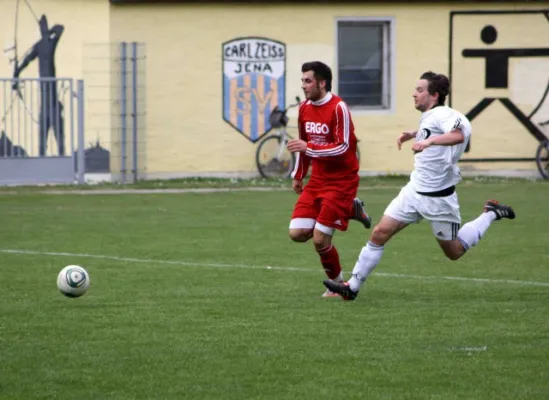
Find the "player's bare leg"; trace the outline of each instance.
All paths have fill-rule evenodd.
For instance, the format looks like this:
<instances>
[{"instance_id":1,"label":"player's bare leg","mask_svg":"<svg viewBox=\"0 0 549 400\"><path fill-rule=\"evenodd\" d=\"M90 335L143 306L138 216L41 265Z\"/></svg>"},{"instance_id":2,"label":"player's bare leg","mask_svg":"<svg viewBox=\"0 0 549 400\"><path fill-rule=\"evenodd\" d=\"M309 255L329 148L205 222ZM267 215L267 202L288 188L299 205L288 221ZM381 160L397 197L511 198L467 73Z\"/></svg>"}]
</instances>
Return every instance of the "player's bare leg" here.
<instances>
[{"instance_id":1,"label":"player's bare leg","mask_svg":"<svg viewBox=\"0 0 549 400\"><path fill-rule=\"evenodd\" d=\"M339 283L327 280L324 281L324 285L330 290L341 295L344 300L354 300L357 296L361 286L380 261L384 250L384 246L396 233L405 228L408 224L397 220L384 214L379 224L376 225L368 242L362 249L352 273L352 278L347 282L343 282Z\"/></svg>"},{"instance_id":2,"label":"player's bare leg","mask_svg":"<svg viewBox=\"0 0 549 400\"><path fill-rule=\"evenodd\" d=\"M306 242L313 237L313 229L300 228L296 228L294 229L289 229L289 235L292 240L296 242Z\"/></svg>"},{"instance_id":3,"label":"player's bare leg","mask_svg":"<svg viewBox=\"0 0 549 400\"><path fill-rule=\"evenodd\" d=\"M460 240L456 239L457 240L443 240L437 239L437 243L438 242L446 257L454 261L460 259L464 255L466 251L463 245Z\"/></svg>"},{"instance_id":4,"label":"player's bare leg","mask_svg":"<svg viewBox=\"0 0 549 400\"><path fill-rule=\"evenodd\" d=\"M513 209L494 200L490 200L485 203L484 208L484 212L476 219L465 224L459 231L456 240L438 240L440 246L447 257L452 260L457 260L463 256L467 251L479 242L493 222L504 218L513 219L516 217Z\"/></svg>"}]
</instances>

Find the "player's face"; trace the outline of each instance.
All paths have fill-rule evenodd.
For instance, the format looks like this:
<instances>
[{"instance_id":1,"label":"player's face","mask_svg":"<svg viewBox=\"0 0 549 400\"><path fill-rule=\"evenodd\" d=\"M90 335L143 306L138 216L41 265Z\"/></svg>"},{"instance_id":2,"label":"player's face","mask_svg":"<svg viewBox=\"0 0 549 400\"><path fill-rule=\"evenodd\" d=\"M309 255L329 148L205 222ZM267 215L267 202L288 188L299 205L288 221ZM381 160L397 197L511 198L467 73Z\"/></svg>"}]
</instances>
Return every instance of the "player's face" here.
<instances>
[{"instance_id":1,"label":"player's face","mask_svg":"<svg viewBox=\"0 0 549 400\"><path fill-rule=\"evenodd\" d=\"M315 101L320 100L324 96L325 92L325 81L317 81L314 76L314 71L307 71L302 74L301 80L302 84L301 86L305 96L307 100Z\"/></svg>"},{"instance_id":2,"label":"player's face","mask_svg":"<svg viewBox=\"0 0 549 400\"><path fill-rule=\"evenodd\" d=\"M413 94L414 101L416 109L422 112L426 111L433 107L437 102L437 95L431 95L428 90L428 80L422 79L417 82L415 90Z\"/></svg>"}]
</instances>

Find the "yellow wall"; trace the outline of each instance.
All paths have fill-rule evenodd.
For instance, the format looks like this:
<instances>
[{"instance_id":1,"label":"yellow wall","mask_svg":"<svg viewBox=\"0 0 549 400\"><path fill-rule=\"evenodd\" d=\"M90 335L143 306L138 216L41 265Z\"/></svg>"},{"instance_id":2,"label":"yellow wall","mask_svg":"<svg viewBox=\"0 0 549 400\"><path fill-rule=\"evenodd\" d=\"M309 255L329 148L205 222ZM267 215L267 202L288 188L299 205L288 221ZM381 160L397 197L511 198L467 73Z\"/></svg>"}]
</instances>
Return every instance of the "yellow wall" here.
<instances>
[{"instance_id":1,"label":"yellow wall","mask_svg":"<svg viewBox=\"0 0 549 400\"><path fill-rule=\"evenodd\" d=\"M370 16L395 18L396 95L394 113L353 113L354 120L363 155L362 171L409 171L413 161L409 151L397 152L395 138L402 130L417 127L419 115L412 105L411 96L416 79L425 69L448 73L449 31L449 11L474 8L466 5L405 6L401 5L315 5L193 5L111 6L111 39L146 41L148 49L148 114L149 128L147 168L149 172L178 172L201 173L223 171L254 171L254 153L256 146L223 121L221 105L222 89L222 64L221 43L241 36L261 36L287 43L287 103L300 93L300 65L305 60L319 59L335 66L335 22L337 17ZM537 142L498 104L489 108L474 121L472 151L465 157L533 157ZM510 29L511 20L500 17L496 22L503 25L497 46L539 46L547 43L549 25L545 19L522 16L513 21L521 26ZM483 97L481 81L483 61L468 60L454 65L456 93L453 105L464 113ZM510 90L497 89L495 96L508 96L510 92L525 92L515 77L538 70L530 86L545 87L549 69L542 66L543 59L526 59L511 63L510 73L513 84ZM479 28L493 17L476 17L470 22L457 21L455 35L456 53L460 46L481 47ZM523 93L519 106L527 113L535 106L530 103L542 96ZM502 168L501 164L476 164L482 168ZM492 5L477 5L475 9L498 9ZM533 163L519 165L515 163L506 167L533 167ZM535 9L536 5L526 4L514 8ZM498 6L507 9L513 6Z\"/></svg>"},{"instance_id":2,"label":"yellow wall","mask_svg":"<svg viewBox=\"0 0 549 400\"><path fill-rule=\"evenodd\" d=\"M411 96L416 79L427 69L448 74L449 30L449 14L450 10L540 9L537 4L505 5L480 4L392 5L388 4L338 5L245 5L155 4L114 6L103 0L42 0L31 2L38 15L45 11L52 23L60 21L66 25L66 32L57 54L58 76L87 77L86 85L100 82L99 75L87 76L84 50L90 54L91 44L124 41L145 42L147 49L147 147L146 168L149 177L182 174L255 173L255 144L249 141L222 119L222 43L238 37L259 36L286 43L286 102L290 102L300 92L300 66L305 60L320 59L335 67L336 19L340 17L391 17L395 22L395 106L392 113L352 112L362 151L362 171L402 172L412 169L413 157L408 149L398 153L395 144L397 135L403 130L417 127L420 115L413 107ZM499 40L491 47L548 47L549 24L540 17L522 16L516 18L476 16L466 19L456 16L454 40L454 89L453 106L464 113L485 96L510 97L527 115L535 106L549 80L549 57L511 60L509 72L510 88L486 90L483 85L484 63L481 59L464 59L460 57L461 49L487 47L480 40L479 31L487 22L501 26ZM499 103L491 106L474 121L472 150L464 157L533 157L537 143ZM32 43L35 24L32 15L24 15L26 2L20 1L20 46ZM6 42L12 37L14 0L0 0L3 11L1 29ZM105 120L106 129L98 129L101 110L96 110L86 131L88 142L107 135L110 121ZM533 163L511 164L474 164L479 168L535 167ZM90 94L99 97L102 93L88 89L87 114L106 105L92 105ZM549 119L549 109L542 107L533 119ZM0 76L10 76L6 58L0 65Z\"/></svg>"}]
</instances>

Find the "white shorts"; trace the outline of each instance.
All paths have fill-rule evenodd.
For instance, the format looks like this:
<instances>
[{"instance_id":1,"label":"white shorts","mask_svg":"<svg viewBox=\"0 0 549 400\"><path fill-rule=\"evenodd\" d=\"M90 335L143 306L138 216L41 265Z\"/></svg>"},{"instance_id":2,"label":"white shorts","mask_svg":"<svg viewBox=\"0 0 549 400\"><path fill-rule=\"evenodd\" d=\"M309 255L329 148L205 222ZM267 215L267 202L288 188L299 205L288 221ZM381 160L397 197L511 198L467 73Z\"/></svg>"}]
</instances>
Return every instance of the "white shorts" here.
<instances>
[{"instance_id":1,"label":"white shorts","mask_svg":"<svg viewBox=\"0 0 549 400\"><path fill-rule=\"evenodd\" d=\"M410 183L403 187L398 195L387 207L384 214L397 220L409 224L414 223L418 223L423 219L428 220L431 224L433 233L437 239L444 240L452 240L456 239L461 222L460 210L457 193L444 197L433 197L421 195L414 191Z\"/></svg>"},{"instance_id":2,"label":"white shorts","mask_svg":"<svg viewBox=\"0 0 549 400\"><path fill-rule=\"evenodd\" d=\"M311 230L316 229L322 232L327 235L332 236L334 235L336 229L331 228L319 223L315 219L307 218L295 218L290 221L289 229L304 229Z\"/></svg>"}]
</instances>

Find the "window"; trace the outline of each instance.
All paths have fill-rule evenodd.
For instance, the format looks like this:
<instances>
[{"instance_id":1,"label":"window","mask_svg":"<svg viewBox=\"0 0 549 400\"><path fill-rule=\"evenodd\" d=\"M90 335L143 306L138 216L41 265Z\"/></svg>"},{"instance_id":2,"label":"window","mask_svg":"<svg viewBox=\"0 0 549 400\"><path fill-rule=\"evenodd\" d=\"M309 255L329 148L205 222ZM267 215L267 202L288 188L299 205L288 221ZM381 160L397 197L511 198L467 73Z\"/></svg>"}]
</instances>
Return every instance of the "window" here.
<instances>
[{"instance_id":1,"label":"window","mask_svg":"<svg viewBox=\"0 0 549 400\"><path fill-rule=\"evenodd\" d=\"M351 107L355 109L385 110L391 109L392 99L392 52L393 48L392 31L392 23L391 19L367 18L359 19L341 19L337 21L337 94Z\"/></svg>"}]
</instances>

